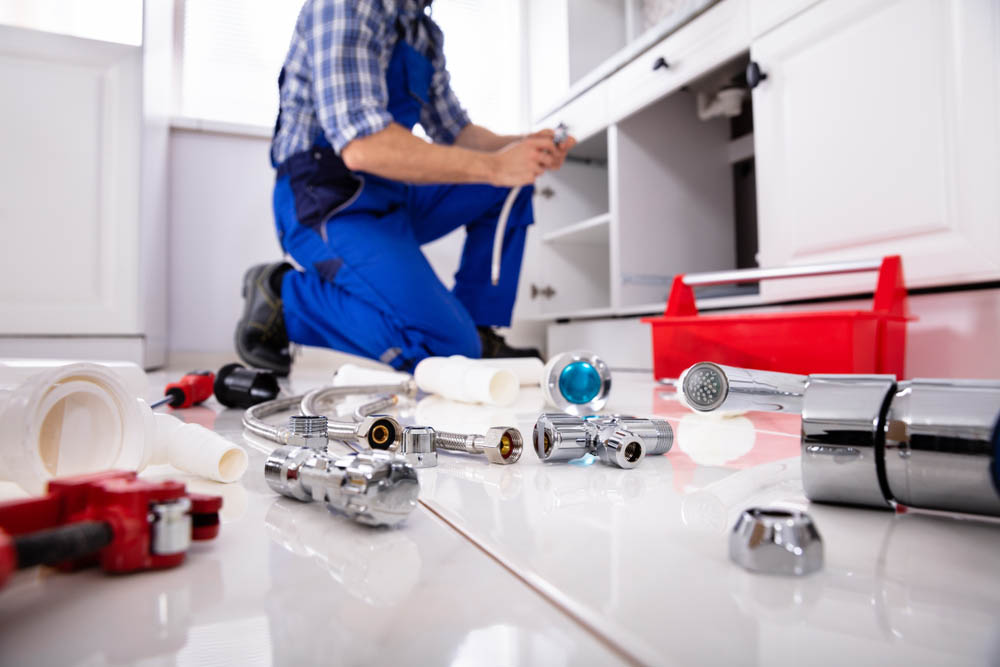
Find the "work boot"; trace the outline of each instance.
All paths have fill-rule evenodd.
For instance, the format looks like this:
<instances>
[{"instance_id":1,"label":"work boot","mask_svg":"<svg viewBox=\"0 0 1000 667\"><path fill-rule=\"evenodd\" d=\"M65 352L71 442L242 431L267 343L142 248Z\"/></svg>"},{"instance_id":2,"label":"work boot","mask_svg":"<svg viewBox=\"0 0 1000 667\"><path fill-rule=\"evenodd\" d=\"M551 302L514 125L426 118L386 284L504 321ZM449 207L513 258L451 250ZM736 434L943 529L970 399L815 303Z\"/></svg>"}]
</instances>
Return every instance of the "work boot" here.
<instances>
[{"instance_id":1,"label":"work boot","mask_svg":"<svg viewBox=\"0 0 1000 667\"><path fill-rule=\"evenodd\" d=\"M504 338L496 333L493 328L486 326L478 326L477 328L481 342L482 353L481 358L536 357L542 359L540 352L535 348L514 348L509 346Z\"/></svg>"},{"instance_id":2,"label":"work boot","mask_svg":"<svg viewBox=\"0 0 1000 667\"><path fill-rule=\"evenodd\" d=\"M291 361L288 338L283 317L283 306L281 298L281 280L285 273L292 268L288 263L282 263L254 265L244 274L242 294L244 299L243 315L237 325L235 333L235 345L238 356L250 366L269 370L280 376L286 376L290 373Z\"/></svg>"}]
</instances>

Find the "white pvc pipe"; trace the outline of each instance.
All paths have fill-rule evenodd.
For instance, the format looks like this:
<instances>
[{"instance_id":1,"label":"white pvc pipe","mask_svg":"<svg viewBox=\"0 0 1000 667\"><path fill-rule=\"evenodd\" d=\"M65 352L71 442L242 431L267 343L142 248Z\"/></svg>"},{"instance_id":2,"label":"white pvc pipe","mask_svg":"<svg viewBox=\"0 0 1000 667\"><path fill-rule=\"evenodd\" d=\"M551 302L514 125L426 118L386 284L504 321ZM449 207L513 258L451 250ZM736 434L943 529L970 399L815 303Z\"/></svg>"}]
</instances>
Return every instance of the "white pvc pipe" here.
<instances>
[{"instance_id":1,"label":"white pvc pipe","mask_svg":"<svg viewBox=\"0 0 1000 667\"><path fill-rule=\"evenodd\" d=\"M499 369L509 370L515 374L521 386L539 386L542 382L544 364L540 359L533 357L525 357L523 358L501 358L468 360L472 363Z\"/></svg>"},{"instance_id":2,"label":"white pvc pipe","mask_svg":"<svg viewBox=\"0 0 1000 667\"><path fill-rule=\"evenodd\" d=\"M247 460L245 451L211 431L195 425L187 425L167 415L154 415L147 404L130 391L115 372L106 366L90 363L53 364L23 380L27 367L4 362L0 367L0 436L0 477L17 483L30 493L42 493L48 480L54 477L116 469L140 470L153 463L168 462L180 469L218 481L229 482L239 478L245 469Z\"/></svg>"},{"instance_id":3,"label":"white pvc pipe","mask_svg":"<svg viewBox=\"0 0 1000 667\"><path fill-rule=\"evenodd\" d=\"M504 406L509 405L517 399L520 383L516 374L512 370L498 368L459 356L451 357L430 357L419 362L414 372L414 378L418 387L423 391L439 395L456 401Z\"/></svg>"},{"instance_id":4,"label":"white pvc pipe","mask_svg":"<svg viewBox=\"0 0 1000 667\"><path fill-rule=\"evenodd\" d=\"M360 366L355 364L344 364L335 373L332 381L333 386L384 385L399 383L411 377L409 374L400 371L386 370Z\"/></svg>"}]
</instances>

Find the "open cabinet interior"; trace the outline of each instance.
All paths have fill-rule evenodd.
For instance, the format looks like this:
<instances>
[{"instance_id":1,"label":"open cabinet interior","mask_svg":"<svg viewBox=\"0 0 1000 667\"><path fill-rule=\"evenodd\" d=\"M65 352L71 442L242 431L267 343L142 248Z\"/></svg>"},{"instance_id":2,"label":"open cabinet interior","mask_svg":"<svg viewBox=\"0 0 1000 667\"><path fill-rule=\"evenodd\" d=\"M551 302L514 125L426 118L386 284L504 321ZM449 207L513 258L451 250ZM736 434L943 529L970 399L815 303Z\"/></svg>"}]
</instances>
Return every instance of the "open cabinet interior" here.
<instances>
[{"instance_id":1,"label":"open cabinet interior","mask_svg":"<svg viewBox=\"0 0 1000 667\"><path fill-rule=\"evenodd\" d=\"M614 125L611 131L611 244L612 298L615 308L629 310L649 305L652 310L666 300L672 278L675 274L725 270L756 265L756 225L753 156L752 111L745 85L740 80L747 58L740 58ZM699 292L702 297L745 291L742 287L716 287ZM728 105L732 111L725 113L712 112Z\"/></svg>"}]
</instances>

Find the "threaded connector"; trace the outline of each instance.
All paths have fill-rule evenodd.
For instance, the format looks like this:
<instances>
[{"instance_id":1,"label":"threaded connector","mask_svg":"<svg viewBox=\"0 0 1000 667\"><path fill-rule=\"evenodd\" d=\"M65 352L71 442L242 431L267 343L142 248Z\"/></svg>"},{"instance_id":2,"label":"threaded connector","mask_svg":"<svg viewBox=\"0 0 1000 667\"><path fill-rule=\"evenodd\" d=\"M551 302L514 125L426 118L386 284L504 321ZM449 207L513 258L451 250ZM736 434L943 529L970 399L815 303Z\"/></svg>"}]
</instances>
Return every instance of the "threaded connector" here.
<instances>
[{"instance_id":1,"label":"threaded connector","mask_svg":"<svg viewBox=\"0 0 1000 667\"><path fill-rule=\"evenodd\" d=\"M512 464L518 461L523 450L523 438L518 430L512 427L495 427L488 430L485 435L463 434L444 432L436 432L434 441L435 448L450 451L462 452L470 454L483 455L492 463L504 465Z\"/></svg>"},{"instance_id":2,"label":"threaded connector","mask_svg":"<svg viewBox=\"0 0 1000 667\"><path fill-rule=\"evenodd\" d=\"M286 439L286 444L296 446L304 447L314 450L325 450L328 444L328 418L320 415L294 415L289 418L287 425L288 433Z\"/></svg>"}]
</instances>

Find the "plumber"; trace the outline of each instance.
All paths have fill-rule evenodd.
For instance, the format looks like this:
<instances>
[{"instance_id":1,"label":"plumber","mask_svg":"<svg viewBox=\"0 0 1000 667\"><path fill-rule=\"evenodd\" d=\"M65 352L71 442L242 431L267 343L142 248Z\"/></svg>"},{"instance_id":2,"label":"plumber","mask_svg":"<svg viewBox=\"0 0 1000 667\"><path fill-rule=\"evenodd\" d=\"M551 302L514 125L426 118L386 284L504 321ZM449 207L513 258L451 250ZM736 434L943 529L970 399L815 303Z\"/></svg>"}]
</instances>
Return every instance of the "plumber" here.
<instances>
[{"instance_id":1,"label":"plumber","mask_svg":"<svg viewBox=\"0 0 1000 667\"><path fill-rule=\"evenodd\" d=\"M330 348L375 359L407 371L424 357L459 354L471 357L537 356L537 351L510 348L493 328L510 325L527 229L533 221L530 187L543 171L559 169L575 139L555 145L552 129L523 136L501 136L471 122L452 90L443 52L443 34L430 15L431 0L307 0L299 15L279 79L280 105L271 148L271 163L277 170L273 202L278 239L297 267L284 262L251 267L243 278L244 310L235 335L237 352L246 363L287 375L290 369L289 342ZM466 240L452 291L441 284L420 248L461 226L466 228ZM494 286L490 279L491 253L498 215L511 186L524 186L514 202L502 244L500 282ZM431 142L411 133L418 122Z\"/></svg>"}]
</instances>

